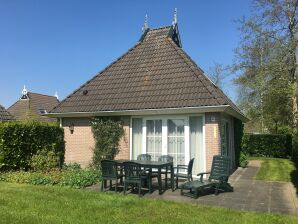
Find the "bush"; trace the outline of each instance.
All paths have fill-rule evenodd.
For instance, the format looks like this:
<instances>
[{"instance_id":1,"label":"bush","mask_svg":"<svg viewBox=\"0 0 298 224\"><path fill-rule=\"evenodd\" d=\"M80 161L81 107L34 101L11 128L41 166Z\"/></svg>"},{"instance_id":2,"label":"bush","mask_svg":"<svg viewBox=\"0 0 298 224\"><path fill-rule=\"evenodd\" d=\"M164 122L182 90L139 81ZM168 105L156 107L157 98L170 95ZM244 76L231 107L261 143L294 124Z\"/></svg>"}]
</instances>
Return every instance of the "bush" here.
<instances>
[{"instance_id":1,"label":"bush","mask_svg":"<svg viewBox=\"0 0 298 224\"><path fill-rule=\"evenodd\" d=\"M83 169L71 169L53 170L49 172L38 172L16 171L12 171L8 172L0 173L0 181L12 182L17 183L23 183L37 185L50 185L65 186L73 188L83 188L88 186L93 185L99 182L100 172L93 169Z\"/></svg>"},{"instance_id":2,"label":"bush","mask_svg":"<svg viewBox=\"0 0 298 224\"><path fill-rule=\"evenodd\" d=\"M245 153L244 152L240 152L239 165L243 168L247 167L248 163L248 155Z\"/></svg>"},{"instance_id":3,"label":"bush","mask_svg":"<svg viewBox=\"0 0 298 224\"><path fill-rule=\"evenodd\" d=\"M10 122L0 123L0 170L16 170L20 169L25 170L29 169L30 167L32 156L37 154L37 152L42 151L52 151L61 158L59 159L62 160L64 155L64 136L63 129L58 126L57 124L41 122L31 121L24 122Z\"/></svg>"},{"instance_id":4,"label":"bush","mask_svg":"<svg viewBox=\"0 0 298 224\"><path fill-rule=\"evenodd\" d=\"M124 131L122 126L120 122L114 118L108 118L102 117L104 118L95 118L91 123L93 135L95 140L95 145L93 157L93 166L99 169L101 160L106 159L114 159L114 157L118 154L119 150L118 148L120 139L124 135Z\"/></svg>"},{"instance_id":5,"label":"bush","mask_svg":"<svg viewBox=\"0 0 298 224\"><path fill-rule=\"evenodd\" d=\"M93 185L94 184L98 182L100 177L98 169L97 171L93 169L76 169L78 170L66 171L60 184L62 186L67 186L73 188L82 188Z\"/></svg>"},{"instance_id":6,"label":"bush","mask_svg":"<svg viewBox=\"0 0 298 224\"><path fill-rule=\"evenodd\" d=\"M277 157L289 157L291 156L292 148L292 140L291 135L275 134L246 134L243 136L242 143L242 148L243 152L248 154L252 156L256 156Z\"/></svg>"},{"instance_id":7,"label":"bush","mask_svg":"<svg viewBox=\"0 0 298 224\"><path fill-rule=\"evenodd\" d=\"M59 168L59 156L53 151L49 151L43 150L41 151L40 151L35 155L32 156L31 163L31 167L36 171L49 171L54 169Z\"/></svg>"}]
</instances>

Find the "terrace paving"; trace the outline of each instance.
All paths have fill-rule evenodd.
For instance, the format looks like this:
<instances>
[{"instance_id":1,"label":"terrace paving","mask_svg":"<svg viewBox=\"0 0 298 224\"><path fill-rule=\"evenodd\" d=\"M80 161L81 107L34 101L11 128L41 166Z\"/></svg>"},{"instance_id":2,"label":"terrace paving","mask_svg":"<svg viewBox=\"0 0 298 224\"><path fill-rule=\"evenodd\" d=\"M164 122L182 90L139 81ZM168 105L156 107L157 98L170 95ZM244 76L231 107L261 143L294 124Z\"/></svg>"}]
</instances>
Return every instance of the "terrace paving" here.
<instances>
[{"instance_id":1,"label":"terrace paving","mask_svg":"<svg viewBox=\"0 0 298 224\"><path fill-rule=\"evenodd\" d=\"M199 204L218 206L245 211L252 211L284 214L291 215L298 215L298 199L296 195L296 190L291 182L274 182L260 181L255 179L257 173L261 165L261 161L250 161L250 162L247 168L239 168L230 176L229 182L234 188L234 192L225 192L215 195L211 192L206 191L196 199L180 195L180 190L178 189L172 193L172 190L167 190L161 195L158 194L158 190L156 190L151 194L149 194L144 191L144 198L162 199L166 200ZM94 186L88 189L99 191L99 186ZM157 189L157 186L154 188Z\"/></svg>"}]
</instances>

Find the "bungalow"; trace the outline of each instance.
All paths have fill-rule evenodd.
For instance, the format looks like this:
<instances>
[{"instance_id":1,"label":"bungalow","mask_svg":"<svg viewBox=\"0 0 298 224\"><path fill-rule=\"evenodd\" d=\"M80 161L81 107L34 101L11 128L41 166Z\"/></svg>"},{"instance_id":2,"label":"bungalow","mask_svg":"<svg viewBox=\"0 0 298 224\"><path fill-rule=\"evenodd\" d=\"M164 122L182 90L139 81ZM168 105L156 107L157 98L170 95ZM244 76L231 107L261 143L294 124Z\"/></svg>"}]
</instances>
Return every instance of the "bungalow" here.
<instances>
[{"instance_id":1,"label":"bungalow","mask_svg":"<svg viewBox=\"0 0 298 224\"><path fill-rule=\"evenodd\" d=\"M12 115L1 105L0 106L0 122L12 120L14 119Z\"/></svg>"},{"instance_id":2,"label":"bungalow","mask_svg":"<svg viewBox=\"0 0 298 224\"><path fill-rule=\"evenodd\" d=\"M120 151L116 159L136 159L137 155L143 153L149 153L155 161L160 155L168 154L174 157L174 165L181 164L187 164L191 158L195 157L194 172L203 172L210 169L213 156L220 154L229 156L235 165L234 132L234 122L238 120L245 122L247 119L230 99L218 88L183 50L177 23L173 21L173 25L150 30L146 24L140 39L133 47L103 70L72 93L50 112L47 116L59 118L61 125L65 131L66 150L65 157L66 163L77 162L84 166L88 165L92 158L94 142L90 124L92 118L98 116L119 116L123 122L125 134L120 143Z\"/></svg>"},{"instance_id":3,"label":"bungalow","mask_svg":"<svg viewBox=\"0 0 298 224\"><path fill-rule=\"evenodd\" d=\"M58 105L59 101L57 97L55 96L51 96L37 93L29 92L26 90L25 85L20 98L18 101L17 101L7 109L15 118L17 120L34 120L48 122L57 122L57 118L51 118L44 116L46 114L56 106Z\"/></svg>"}]
</instances>

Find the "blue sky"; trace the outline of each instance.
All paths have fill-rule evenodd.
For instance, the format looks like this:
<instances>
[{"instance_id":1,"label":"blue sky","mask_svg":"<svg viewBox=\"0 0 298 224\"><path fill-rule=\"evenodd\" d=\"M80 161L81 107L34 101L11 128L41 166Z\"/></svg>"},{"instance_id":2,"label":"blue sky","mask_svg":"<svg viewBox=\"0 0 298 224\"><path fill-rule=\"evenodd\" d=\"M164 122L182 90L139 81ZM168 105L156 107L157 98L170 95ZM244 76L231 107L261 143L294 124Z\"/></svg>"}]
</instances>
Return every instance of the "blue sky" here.
<instances>
[{"instance_id":1,"label":"blue sky","mask_svg":"<svg viewBox=\"0 0 298 224\"><path fill-rule=\"evenodd\" d=\"M153 1L129 0L125 1L67 0L0 0L0 103L7 108L19 99L24 83L29 91L51 95L57 91L60 99L64 98L135 44L140 37L145 14L149 16L149 27L154 28L171 24L174 8L178 8L178 22L183 48L203 70L207 72L214 62L229 64L233 62L234 55L233 51L239 43L239 34L235 20L250 15L250 0L170 1ZM228 77L224 88L232 98L236 100L235 88L230 81L233 77Z\"/></svg>"}]
</instances>

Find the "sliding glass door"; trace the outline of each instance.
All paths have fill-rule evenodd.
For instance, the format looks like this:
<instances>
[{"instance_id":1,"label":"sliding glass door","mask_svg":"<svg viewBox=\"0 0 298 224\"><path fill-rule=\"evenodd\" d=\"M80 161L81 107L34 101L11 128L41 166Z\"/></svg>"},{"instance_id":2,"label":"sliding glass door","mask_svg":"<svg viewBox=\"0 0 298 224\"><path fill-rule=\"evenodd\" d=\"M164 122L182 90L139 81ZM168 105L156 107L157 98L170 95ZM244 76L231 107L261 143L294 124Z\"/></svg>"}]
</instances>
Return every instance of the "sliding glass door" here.
<instances>
[{"instance_id":1,"label":"sliding glass door","mask_svg":"<svg viewBox=\"0 0 298 224\"><path fill-rule=\"evenodd\" d=\"M190 159L195 157L193 168L193 173L196 174L205 171L204 166L205 168L205 156L203 148L203 117L201 116L190 117L189 123L190 125Z\"/></svg>"},{"instance_id":2,"label":"sliding glass door","mask_svg":"<svg viewBox=\"0 0 298 224\"><path fill-rule=\"evenodd\" d=\"M136 160L137 155L146 153L152 155L152 160L157 161L161 155L171 155L174 159L174 166L181 165L187 165L191 158L195 158L193 171L194 173L205 172L205 154L203 146L203 128L204 124L203 116L188 116L179 115L175 116L148 116L132 118L131 129L131 158Z\"/></svg>"},{"instance_id":3,"label":"sliding glass door","mask_svg":"<svg viewBox=\"0 0 298 224\"><path fill-rule=\"evenodd\" d=\"M184 123L185 123L183 119L170 119L167 121L168 125L168 155L169 155L173 156L174 160L174 166L180 165L184 165L185 163L185 140L184 127Z\"/></svg>"},{"instance_id":4,"label":"sliding glass door","mask_svg":"<svg viewBox=\"0 0 298 224\"><path fill-rule=\"evenodd\" d=\"M146 120L146 153L151 155L152 156L152 160L157 161L160 156L162 155L162 120Z\"/></svg>"}]
</instances>

